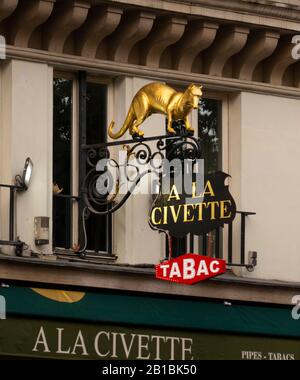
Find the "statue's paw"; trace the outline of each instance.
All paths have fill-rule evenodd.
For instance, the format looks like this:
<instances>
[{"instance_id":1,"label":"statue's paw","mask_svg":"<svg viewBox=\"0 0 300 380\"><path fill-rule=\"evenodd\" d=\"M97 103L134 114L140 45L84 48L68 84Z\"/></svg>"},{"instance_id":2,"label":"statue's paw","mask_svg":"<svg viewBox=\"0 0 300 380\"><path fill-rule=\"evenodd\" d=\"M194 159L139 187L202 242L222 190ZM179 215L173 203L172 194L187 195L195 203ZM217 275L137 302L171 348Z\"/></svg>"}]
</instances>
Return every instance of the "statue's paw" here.
<instances>
[{"instance_id":1,"label":"statue's paw","mask_svg":"<svg viewBox=\"0 0 300 380\"><path fill-rule=\"evenodd\" d=\"M168 134L172 134L172 135L176 134L176 132L174 128L167 128L167 132Z\"/></svg>"},{"instance_id":2,"label":"statue's paw","mask_svg":"<svg viewBox=\"0 0 300 380\"><path fill-rule=\"evenodd\" d=\"M132 134L133 139L140 139L144 137L144 132L140 131L134 131Z\"/></svg>"}]
</instances>

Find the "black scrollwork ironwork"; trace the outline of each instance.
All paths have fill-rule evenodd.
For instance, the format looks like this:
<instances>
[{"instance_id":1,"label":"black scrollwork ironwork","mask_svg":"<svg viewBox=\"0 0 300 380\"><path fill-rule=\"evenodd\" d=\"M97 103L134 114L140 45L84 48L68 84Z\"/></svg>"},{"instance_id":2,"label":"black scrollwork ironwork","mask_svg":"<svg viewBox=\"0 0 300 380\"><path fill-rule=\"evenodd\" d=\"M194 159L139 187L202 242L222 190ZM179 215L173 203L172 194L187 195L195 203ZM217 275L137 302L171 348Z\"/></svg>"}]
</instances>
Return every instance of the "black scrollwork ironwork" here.
<instances>
[{"instance_id":1,"label":"black scrollwork ironwork","mask_svg":"<svg viewBox=\"0 0 300 380\"><path fill-rule=\"evenodd\" d=\"M199 139L186 132L183 125L178 124L174 126L177 135L166 135L122 141L116 141L91 145L83 145L82 150L86 151L86 159L88 170L87 174L83 182L81 193L84 202L89 211L98 215L107 215L116 211L125 203L140 182L143 177L153 172L159 173L162 169L163 161L166 158L170 159L175 158L182 160L188 159L194 162L201 157L201 147ZM129 185L128 190L118 202L120 186L120 170L124 170ZM125 153L125 157L124 162L119 162L112 157L111 148L121 148ZM114 179L108 167L114 168L116 175ZM140 169L144 164L148 169L141 171ZM99 169L99 161L102 160L101 168Z\"/></svg>"}]
</instances>

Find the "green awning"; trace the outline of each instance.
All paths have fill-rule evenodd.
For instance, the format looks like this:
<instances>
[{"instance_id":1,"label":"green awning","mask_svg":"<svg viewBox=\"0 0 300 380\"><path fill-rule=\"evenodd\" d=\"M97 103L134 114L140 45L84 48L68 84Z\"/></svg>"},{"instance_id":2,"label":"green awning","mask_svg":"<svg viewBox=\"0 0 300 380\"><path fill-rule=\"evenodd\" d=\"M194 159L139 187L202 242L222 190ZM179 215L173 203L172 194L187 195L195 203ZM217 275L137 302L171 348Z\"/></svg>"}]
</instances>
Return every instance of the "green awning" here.
<instances>
[{"instance_id":1,"label":"green awning","mask_svg":"<svg viewBox=\"0 0 300 380\"><path fill-rule=\"evenodd\" d=\"M12 286L8 288L0 288L0 295L5 296L7 307L7 314L15 317L52 318L60 320L64 319L72 321L78 321L124 325L195 330L202 331L248 334L256 334L296 338L300 338L300 320L294 320L291 315L292 307L282 307L266 305L239 304L234 303L230 306L226 306L223 301L211 301L171 296L141 295L130 293L121 293L100 291L86 293L81 301L73 303L63 303L51 300L36 293L29 288Z\"/></svg>"}]
</instances>

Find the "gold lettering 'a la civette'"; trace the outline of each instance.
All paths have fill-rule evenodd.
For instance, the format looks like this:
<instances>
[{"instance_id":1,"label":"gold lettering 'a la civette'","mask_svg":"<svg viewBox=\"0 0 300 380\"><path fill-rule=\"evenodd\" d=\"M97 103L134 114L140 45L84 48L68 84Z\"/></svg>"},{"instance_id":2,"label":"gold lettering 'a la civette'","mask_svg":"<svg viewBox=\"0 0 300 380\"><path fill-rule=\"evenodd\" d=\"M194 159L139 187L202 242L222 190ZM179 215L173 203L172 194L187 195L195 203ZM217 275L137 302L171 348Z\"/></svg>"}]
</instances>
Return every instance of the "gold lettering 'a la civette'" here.
<instances>
[{"instance_id":1,"label":"gold lettering 'a la civette'","mask_svg":"<svg viewBox=\"0 0 300 380\"><path fill-rule=\"evenodd\" d=\"M187 88L185 92L179 92L172 88L162 83L151 83L139 90L133 99L125 121L123 126L119 131L115 132L113 131L115 124L114 120L111 123L107 132L112 139L117 139L124 135L127 130L129 130L130 134L135 137L143 137L144 133L138 127L151 115L156 113L166 115L168 119L168 124L167 131L171 134L175 134L175 131L172 127L172 122L178 120L184 120L186 131L194 132L189 121L188 116L192 109L197 109L202 93L202 87L194 84L192 84Z\"/></svg>"},{"instance_id":2,"label":"gold lettering 'a la civette'","mask_svg":"<svg viewBox=\"0 0 300 380\"><path fill-rule=\"evenodd\" d=\"M227 209L232 205L231 200L226 200L208 201L203 201L204 197L215 197L215 193L211 181L207 180L205 184L203 191L199 194L196 193L196 182L193 182L192 187L192 198L195 199L201 198L198 203L188 204L189 203L174 205L169 205L161 207L157 207L153 208L150 217L151 222L153 226L162 225L166 225L170 223L192 223L196 221L201 222L203 221L203 211L208 210L208 220L213 221L217 219L223 220L231 218L231 211ZM181 198L175 183L171 189L167 202L180 201Z\"/></svg>"}]
</instances>

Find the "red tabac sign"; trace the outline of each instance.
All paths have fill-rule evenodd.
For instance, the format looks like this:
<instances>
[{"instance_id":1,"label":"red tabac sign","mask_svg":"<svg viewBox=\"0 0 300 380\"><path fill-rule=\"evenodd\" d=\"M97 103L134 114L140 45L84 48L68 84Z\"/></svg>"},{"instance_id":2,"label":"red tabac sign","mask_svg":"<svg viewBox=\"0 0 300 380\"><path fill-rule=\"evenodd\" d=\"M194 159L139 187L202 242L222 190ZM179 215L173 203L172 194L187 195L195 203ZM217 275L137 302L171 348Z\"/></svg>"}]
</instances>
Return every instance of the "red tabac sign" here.
<instances>
[{"instance_id":1,"label":"red tabac sign","mask_svg":"<svg viewBox=\"0 0 300 380\"><path fill-rule=\"evenodd\" d=\"M156 278L158 279L191 285L196 283L222 274L226 272L226 262L223 260L195 254L186 254L174 259L166 261L160 264L156 265Z\"/></svg>"}]
</instances>

